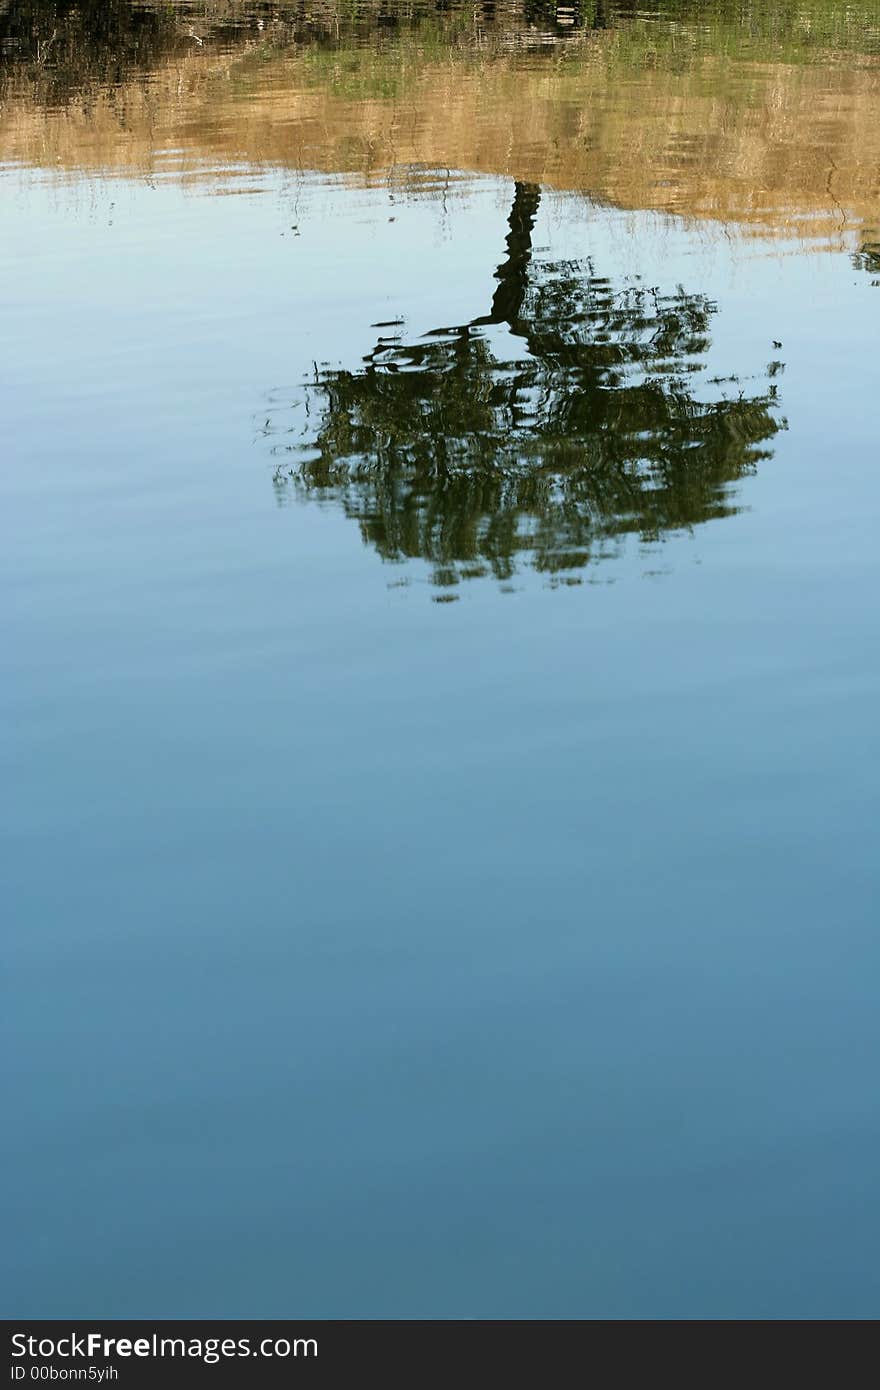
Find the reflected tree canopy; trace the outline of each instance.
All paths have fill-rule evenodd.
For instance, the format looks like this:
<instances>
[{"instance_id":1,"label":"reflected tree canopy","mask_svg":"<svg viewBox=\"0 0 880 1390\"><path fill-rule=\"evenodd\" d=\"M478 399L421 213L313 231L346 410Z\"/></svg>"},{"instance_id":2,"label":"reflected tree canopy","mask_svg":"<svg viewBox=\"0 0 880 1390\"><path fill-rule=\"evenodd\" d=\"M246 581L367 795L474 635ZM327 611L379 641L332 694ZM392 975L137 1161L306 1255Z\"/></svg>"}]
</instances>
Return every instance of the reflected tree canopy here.
<instances>
[{"instance_id":1,"label":"reflected tree canopy","mask_svg":"<svg viewBox=\"0 0 880 1390\"><path fill-rule=\"evenodd\" d=\"M439 329L414 342L384 335L356 370L318 369L296 408L293 426L283 410L266 421L266 431L280 460L274 479L279 490L336 499L386 561L424 558L441 586L484 573L506 580L522 562L558 578L585 565L615 537L634 532L647 541L736 511L730 484L754 470L780 426L773 383L759 394L743 394L735 382L707 382L700 374L715 306L702 295L630 283L615 286L588 262L537 263L532 260L532 230L541 197L537 185L518 183L510 211L505 257L495 273L495 291L487 312L460 326Z\"/></svg>"}]
</instances>

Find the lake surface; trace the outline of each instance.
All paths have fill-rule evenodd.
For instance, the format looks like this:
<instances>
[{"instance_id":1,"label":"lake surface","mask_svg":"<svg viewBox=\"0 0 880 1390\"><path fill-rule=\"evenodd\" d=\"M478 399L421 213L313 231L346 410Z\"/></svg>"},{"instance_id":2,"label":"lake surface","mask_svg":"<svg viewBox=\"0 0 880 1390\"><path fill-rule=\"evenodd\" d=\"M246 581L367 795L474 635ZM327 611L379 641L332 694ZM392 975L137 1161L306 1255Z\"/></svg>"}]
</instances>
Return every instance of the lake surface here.
<instances>
[{"instance_id":1,"label":"lake surface","mask_svg":"<svg viewBox=\"0 0 880 1390\"><path fill-rule=\"evenodd\" d=\"M6 973L8 1317L862 1317L880 1308L878 789L880 521L880 9L826 4L487 5L73 4L0 4L0 560L3 624L0 738Z\"/></svg>"}]
</instances>

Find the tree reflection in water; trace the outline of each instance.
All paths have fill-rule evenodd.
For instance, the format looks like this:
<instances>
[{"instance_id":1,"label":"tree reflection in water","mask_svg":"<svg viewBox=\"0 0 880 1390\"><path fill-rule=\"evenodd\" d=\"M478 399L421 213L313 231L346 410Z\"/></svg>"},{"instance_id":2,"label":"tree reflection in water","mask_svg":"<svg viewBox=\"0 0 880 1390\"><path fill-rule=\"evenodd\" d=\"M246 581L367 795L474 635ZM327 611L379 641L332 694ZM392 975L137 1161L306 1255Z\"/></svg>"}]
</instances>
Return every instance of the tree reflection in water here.
<instances>
[{"instance_id":1,"label":"tree reflection in water","mask_svg":"<svg viewBox=\"0 0 880 1390\"><path fill-rule=\"evenodd\" d=\"M754 396L718 380L698 395L695 388L715 307L706 297L679 289L667 294L637 282L616 287L586 262L532 263L532 231L541 197L537 185L518 183L510 212L505 259L495 272L496 286L489 312L457 327L439 329L414 342L382 337L357 370L319 370L305 389L294 426L266 423L277 456L276 488L336 499L386 561L420 557L431 565L435 584L446 586L486 573L504 580L523 562L558 579L586 565L616 537L632 532L649 541L736 510L729 487L768 455L767 443L780 428L773 383Z\"/></svg>"}]
</instances>

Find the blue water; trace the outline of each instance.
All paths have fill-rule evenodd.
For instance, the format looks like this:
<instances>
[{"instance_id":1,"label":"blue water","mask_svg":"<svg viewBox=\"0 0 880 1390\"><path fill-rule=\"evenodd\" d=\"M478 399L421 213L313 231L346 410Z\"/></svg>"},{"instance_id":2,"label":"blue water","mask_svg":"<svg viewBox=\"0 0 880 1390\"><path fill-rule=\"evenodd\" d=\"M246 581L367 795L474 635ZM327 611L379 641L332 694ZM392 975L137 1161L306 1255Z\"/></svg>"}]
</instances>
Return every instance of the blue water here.
<instances>
[{"instance_id":1,"label":"blue water","mask_svg":"<svg viewBox=\"0 0 880 1390\"><path fill-rule=\"evenodd\" d=\"M169 182L67 180L11 167L0 176L2 707L0 715L8 1043L7 1316L868 1316L878 1312L878 791L877 315L880 293L847 254L723 236L558 195L541 203L533 241L544 258L592 257L611 274L689 286L717 303L708 366L749 379L780 357L779 432L752 474L730 486L728 514L645 541L626 531L559 586L524 560L509 577L465 580L439 605L430 565L416 555L387 564L338 498L272 487L277 458L262 422L324 362L355 369L377 340L372 324L403 318L412 337L483 312L503 243L512 185L501 179L465 179L450 205L333 179L260 174L235 198Z\"/></svg>"}]
</instances>

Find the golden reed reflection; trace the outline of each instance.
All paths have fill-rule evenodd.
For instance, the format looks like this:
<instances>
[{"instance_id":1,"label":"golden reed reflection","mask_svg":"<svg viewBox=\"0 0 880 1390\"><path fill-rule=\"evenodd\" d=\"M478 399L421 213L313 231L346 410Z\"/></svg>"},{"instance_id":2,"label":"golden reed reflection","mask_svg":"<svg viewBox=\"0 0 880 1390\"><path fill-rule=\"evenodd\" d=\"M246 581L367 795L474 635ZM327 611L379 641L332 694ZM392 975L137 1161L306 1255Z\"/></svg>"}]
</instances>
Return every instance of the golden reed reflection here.
<instances>
[{"instance_id":1,"label":"golden reed reflection","mask_svg":"<svg viewBox=\"0 0 880 1390\"><path fill-rule=\"evenodd\" d=\"M875 226L880 218L880 15L877 4L848 6L843 15L825 0L750 6L669 4L649 21L621 5L478 5L440 7L424 4L303 5L62 3L8 5L0 8L3 54L0 160L71 173L218 177L236 168L276 166L377 178L439 168L507 175L516 180L583 192L625 208L656 209L767 233L821 239Z\"/></svg>"}]
</instances>

